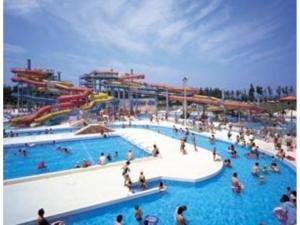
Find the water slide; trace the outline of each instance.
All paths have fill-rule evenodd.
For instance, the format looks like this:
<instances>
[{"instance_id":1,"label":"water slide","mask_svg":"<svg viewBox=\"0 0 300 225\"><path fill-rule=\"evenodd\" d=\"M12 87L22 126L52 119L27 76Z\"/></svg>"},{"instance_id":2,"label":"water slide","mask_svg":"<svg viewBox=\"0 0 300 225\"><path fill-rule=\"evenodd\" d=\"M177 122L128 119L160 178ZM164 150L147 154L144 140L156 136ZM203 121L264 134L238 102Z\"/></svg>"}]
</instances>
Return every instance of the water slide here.
<instances>
[{"instance_id":1,"label":"water slide","mask_svg":"<svg viewBox=\"0 0 300 225\"><path fill-rule=\"evenodd\" d=\"M12 119L11 122L13 124L20 124L28 126L29 125L37 118L42 116L50 112L51 112L51 106L48 105L48 106L41 107L40 109L33 113L34 114L19 117Z\"/></svg>"},{"instance_id":2,"label":"water slide","mask_svg":"<svg viewBox=\"0 0 300 225\"><path fill-rule=\"evenodd\" d=\"M98 93L100 94L92 94L89 96L89 100L90 102L82 106L81 109L86 110L92 109L95 106L101 103L103 103L111 101L113 98L113 97L106 95L108 94L102 93Z\"/></svg>"},{"instance_id":3,"label":"water slide","mask_svg":"<svg viewBox=\"0 0 300 225\"><path fill-rule=\"evenodd\" d=\"M206 96L194 95L196 96L190 97L186 97L187 102L199 104L208 105L219 106L223 106L227 109L236 110L249 110L258 112L262 112L265 111L261 108L256 106L256 105L244 102L228 100L224 101L224 102L217 98ZM170 96L170 100L173 100L182 102L184 101L184 97L180 96Z\"/></svg>"},{"instance_id":4,"label":"water slide","mask_svg":"<svg viewBox=\"0 0 300 225\"><path fill-rule=\"evenodd\" d=\"M71 111L71 109L63 109L65 110L61 110L53 112L50 113L42 116L34 120L34 122L39 124L45 122L45 121L50 119L56 116L64 115L70 113Z\"/></svg>"},{"instance_id":5,"label":"water slide","mask_svg":"<svg viewBox=\"0 0 300 225\"><path fill-rule=\"evenodd\" d=\"M91 93L91 90L87 88L73 87L73 85L69 83L60 81L49 81L45 80L47 76L48 72L41 70L29 70L21 68L15 68L10 70L18 75L12 78L12 81L20 83L24 83L28 85L33 86L41 90L49 92L61 94L62 93L69 93L71 94L59 96L57 99L59 103L58 105L48 105L41 108L32 114L15 118L11 120L11 124L19 124L27 126L34 122L37 123L41 123L47 120L56 116L68 113L71 111L71 108L85 104L87 96Z\"/></svg>"},{"instance_id":6,"label":"water slide","mask_svg":"<svg viewBox=\"0 0 300 225\"><path fill-rule=\"evenodd\" d=\"M151 87L157 88L163 90L165 90L169 92L178 93L183 93L185 89L186 91L186 92L191 94L195 94L199 92L199 89L190 87L185 87L187 88L173 86L161 84L150 84Z\"/></svg>"}]
</instances>

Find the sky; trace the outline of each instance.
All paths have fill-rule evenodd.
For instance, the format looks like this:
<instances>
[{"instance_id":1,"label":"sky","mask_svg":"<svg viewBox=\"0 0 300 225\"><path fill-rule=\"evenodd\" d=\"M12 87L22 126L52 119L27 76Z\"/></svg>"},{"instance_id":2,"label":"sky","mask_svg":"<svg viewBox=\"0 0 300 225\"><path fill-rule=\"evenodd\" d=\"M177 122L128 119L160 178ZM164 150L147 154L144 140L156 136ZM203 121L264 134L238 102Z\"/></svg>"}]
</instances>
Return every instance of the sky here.
<instances>
[{"instance_id":1,"label":"sky","mask_svg":"<svg viewBox=\"0 0 300 225\"><path fill-rule=\"evenodd\" d=\"M296 0L197 0L193 1L181 0L132 0L128 1L68 0L4 0L4 84L12 84L10 68L26 66L26 58L32 59L32 68L47 68L62 72L62 79L78 84L80 75L96 69L108 69L112 68L122 73L129 72L131 68L136 72L145 74L147 83L162 83L181 86L183 76L188 77L188 86L199 87L217 87L227 89L239 89L248 88L250 84L266 86L289 85L296 86Z\"/></svg>"}]
</instances>

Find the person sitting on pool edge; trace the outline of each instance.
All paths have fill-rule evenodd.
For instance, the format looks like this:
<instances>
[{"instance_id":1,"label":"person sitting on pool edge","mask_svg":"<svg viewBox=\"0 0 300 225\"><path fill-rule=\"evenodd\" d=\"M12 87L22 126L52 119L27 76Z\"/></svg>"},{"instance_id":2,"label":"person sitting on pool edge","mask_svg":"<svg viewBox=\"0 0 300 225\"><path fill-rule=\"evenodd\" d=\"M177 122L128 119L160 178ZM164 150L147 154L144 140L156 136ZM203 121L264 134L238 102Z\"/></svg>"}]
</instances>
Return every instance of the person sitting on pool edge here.
<instances>
[{"instance_id":1,"label":"person sitting on pool edge","mask_svg":"<svg viewBox=\"0 0 300 225\"><path fill-rule=\"evenodd\" d=\"M98 162L101 166L102 165L106 164L106 157L103 152L100 154L100 156Z\"/></svg>"},{"instance_id":2,"label":"person sitting on pool edge","mask_svg":"<svg viewBox=\"0 0 300 225\"><path fill-rule=\"evenodd\" d=\"M160 181L158 187L159 191L161 192L165 190L165 186L162 181Z\"/></svg>"},{"instance_id":3,"label":"person sitting on pool edge","mask_svg":"<svg viewBox=\"0 0 300 225\"><path fill-rule=\"evenodd\" d=\"M83 168L87 168L87 167L91 166L91 163L87 160L84 159L83 162L82 168L83 166Z\"/></svg>"},{"instance_id":4,"label":"person sitting on pool edge","mask_svg":"<svg viewBox=\"0 0 300 225\"><path fill-rule=\"evenodd\" d=\"M50 225L50 224L47 220L44 216L45 212L43 208L42 208L38 210L38 214L37 225ZM64 225L64 222L62 221L56 221L52 223L51 224L52 225Z\"/></svg>"}]
</instances>

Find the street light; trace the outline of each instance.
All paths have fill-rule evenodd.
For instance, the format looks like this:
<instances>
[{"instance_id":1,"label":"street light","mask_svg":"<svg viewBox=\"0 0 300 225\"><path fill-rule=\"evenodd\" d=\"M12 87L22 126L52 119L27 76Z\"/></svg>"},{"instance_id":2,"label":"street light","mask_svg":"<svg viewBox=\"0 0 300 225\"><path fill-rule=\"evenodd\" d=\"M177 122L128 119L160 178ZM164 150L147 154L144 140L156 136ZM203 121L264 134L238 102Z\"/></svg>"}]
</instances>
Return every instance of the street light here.
<instances>
[{"instance_id":1,"label":"street light","mask_svg":"<svg viewBox=\"0 0 300 225\"><path fill-rule=\"evenodd\" d=\"M187 98L186 94L187 95L186 91L188 78L186 77L185 77L181 80L183 81L184 95L184 126L186 126L187 114Z\"/></svg>"}]
</instances>

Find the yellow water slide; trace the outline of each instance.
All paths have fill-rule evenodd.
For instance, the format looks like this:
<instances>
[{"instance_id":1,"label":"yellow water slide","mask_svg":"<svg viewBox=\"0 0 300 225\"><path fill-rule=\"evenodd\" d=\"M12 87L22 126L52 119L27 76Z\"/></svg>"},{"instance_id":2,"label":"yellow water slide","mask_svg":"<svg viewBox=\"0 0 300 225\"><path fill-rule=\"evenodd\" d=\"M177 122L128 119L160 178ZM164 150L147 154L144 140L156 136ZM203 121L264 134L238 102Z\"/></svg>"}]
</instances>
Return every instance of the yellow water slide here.
<instances>
[{"instance_id":1,"label":"yellow water slide","mask_svg":"<svg viewBox=\"0 0 300 225\"><path fill-rule=\"evenodd\" d=\"M96 94L92 94L87 98L89 98L89 102L83 106L82 105L81 109L86 110L93 108L96 105L102 103L111 101L113 98L113 97L106 95L108 94L103 93L100 93Z\"/></svg>"},{"instance_id":2,"label":"yellow water slide","mask_svg":"<svg viewBox=\"0 0 300 225\"><path fill-rule=\"evenodd\" d=\"M207 96L201 95L195 95L192 97L203 99L207 99L216 101L220 101L221 99L214 97Z\"/></svg>"},{"instance_id":3,"label":"yellow water slide","mask_svg":"<svg viewBox=\"0 0 300 225\"><path fill-rule=\"evenodd\" d=\"M38 118L33 121L36 123L42 123L47 120L53 117L66 114L71 112L71 110L69 109L64 109L66 110L61 110L47 114Z\"/></svg>"}]
</instances>

